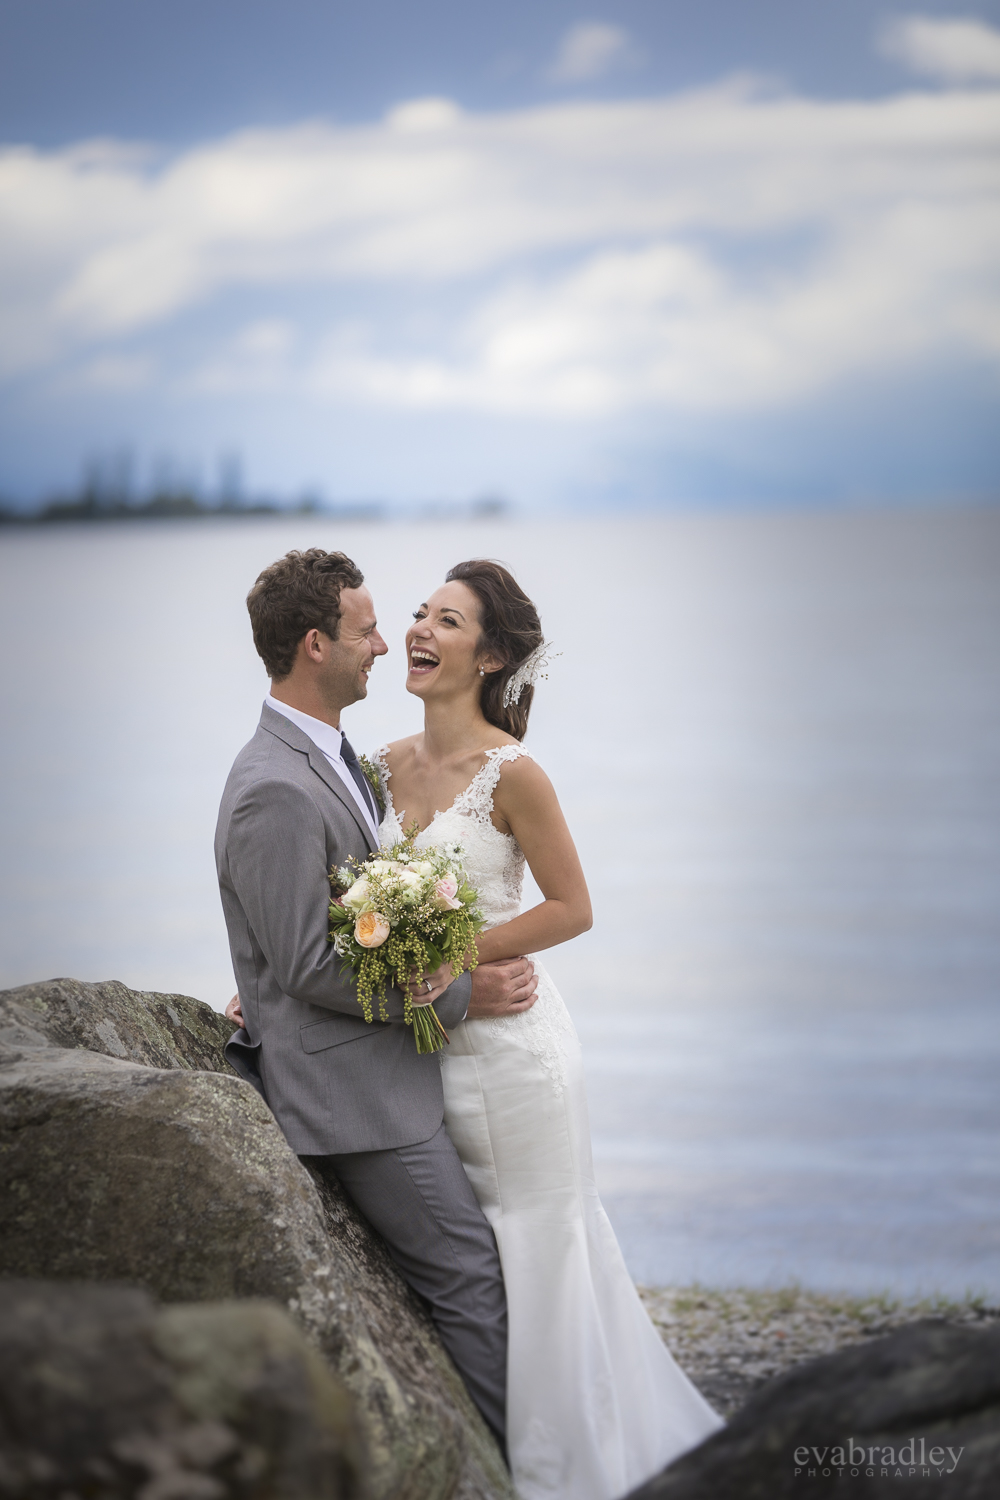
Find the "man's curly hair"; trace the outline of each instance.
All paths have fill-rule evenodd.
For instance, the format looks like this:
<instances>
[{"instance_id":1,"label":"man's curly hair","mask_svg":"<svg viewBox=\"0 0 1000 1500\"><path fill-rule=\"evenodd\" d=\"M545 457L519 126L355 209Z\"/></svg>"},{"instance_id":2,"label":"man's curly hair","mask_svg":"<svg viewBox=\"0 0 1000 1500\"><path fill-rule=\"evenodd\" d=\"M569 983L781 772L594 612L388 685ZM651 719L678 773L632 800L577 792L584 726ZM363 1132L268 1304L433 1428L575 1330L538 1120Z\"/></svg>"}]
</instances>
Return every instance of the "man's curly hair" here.
<instances>
[{"instance_id":1,"label":"man's curly hair","mask_svg":"<svg viewBox=\"0 0 1000 1500\"><path fill-rule=\"evenodd\" d=\"M281 681L292 672L298 644L309 630L315 628L334 640L338 639L341 618L340 597L342 588L355 589L364 583L363 575L354 562L341 552L327 552L318 547L304 551L292 550L261 572L246 601L251 620L254 644L272 681Z\"/></svg>"}]
</instances>

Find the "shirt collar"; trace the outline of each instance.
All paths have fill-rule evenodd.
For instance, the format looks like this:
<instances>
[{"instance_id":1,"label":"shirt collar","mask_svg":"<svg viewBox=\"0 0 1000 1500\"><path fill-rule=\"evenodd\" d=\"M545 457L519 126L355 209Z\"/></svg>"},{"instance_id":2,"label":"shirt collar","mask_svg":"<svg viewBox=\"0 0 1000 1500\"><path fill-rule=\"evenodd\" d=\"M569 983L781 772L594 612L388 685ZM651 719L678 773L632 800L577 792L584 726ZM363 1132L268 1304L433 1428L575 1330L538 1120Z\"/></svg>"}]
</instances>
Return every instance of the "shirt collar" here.
<instances>
[{"instance_id":1,"label":"shirt collar","mask_svg":"<svg viewBox=\"0 0 1000 1500\"><path fill-rule=\"evenodd\" d=\"M271 709L287 718L304 732L323 753L332 759L339 761L342 757L343 731L338 727L334 727L274 698L269 692L264 701Z\"/></svg>"}]
</instances>

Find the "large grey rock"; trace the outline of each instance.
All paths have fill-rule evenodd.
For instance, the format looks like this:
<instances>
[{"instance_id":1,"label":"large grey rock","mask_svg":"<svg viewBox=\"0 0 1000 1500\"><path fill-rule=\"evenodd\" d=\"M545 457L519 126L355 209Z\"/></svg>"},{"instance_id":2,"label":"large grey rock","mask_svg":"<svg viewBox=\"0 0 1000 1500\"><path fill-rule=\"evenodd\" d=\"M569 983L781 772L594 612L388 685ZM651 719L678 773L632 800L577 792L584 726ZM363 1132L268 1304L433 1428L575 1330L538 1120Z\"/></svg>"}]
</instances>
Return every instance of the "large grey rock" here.
<instances>
[{"instance_id":1,"label":"large grey rock","mask_svg":"<svg viewBox=\"0 0 1000 1500\"><path fill-rule=\"evenodd\" d=\"M798 1366L760 1388L725 1428L630 1496L627 1500L778 1500L816 1493L860 1500L899 1495L901 1481L937 1486L951 1500L994 1500L1000 1492L1000 1325L984 1330L925 1319L886 1337Z\"/></svg>"},{"instance_id":2,"label":"large grey rock","mask_svg":"<svg viewBox=\"0 0 1000 1500\"><path fill-rule=\"evenodd\" d=\"M194 1000L134 993L123 986L59 982L0 994L0 1273L13 1276L128 1282L167 1302L270 1297L289 1310L356 1398L373 1495L410 1500L507 1500L513 1494L503 1461L422 1306L397 1275L380 1240L347 1201L335 1180L314 1179L289 1148L261 1097L233 1074L204 1071L206 1062L219 1064L218 1041L231 1033L229 1023ZM111 1033L117 1045L161 1065L149 1067L89 1049Z\"/></svg>"},{"instance_id":3,"label":"large grey rock","mask_svg":"<svg viewBox=\"0 0 1000 1500\"><path fill-rule=\"evenodd\" d=\"M0 1281L0 1496L29 1500L65 1500L86 1495L92 1500L270 1500L358 1500L366 1493L350 1397L286 1313L264 1302L181 1304L159 1309L147 1294L135 1288L31 1281Z\"/></svg>"},{"instance_id":4,"label":"large grey rock","mask_svg":"<svg viewBox=\"0 0 1000 1500\"><path fill-rule=\"evenodd\" d=\"M155 1067L217 1071L236 1077L221 1051L234 1029L231 1022L203 1002L184 996L132 991L117 981L90 984L65 977L0 992L0 1041L12 1045L53 1045L65 1048L86 1048L106 1055Z\"/></svg>"}]
</instances>

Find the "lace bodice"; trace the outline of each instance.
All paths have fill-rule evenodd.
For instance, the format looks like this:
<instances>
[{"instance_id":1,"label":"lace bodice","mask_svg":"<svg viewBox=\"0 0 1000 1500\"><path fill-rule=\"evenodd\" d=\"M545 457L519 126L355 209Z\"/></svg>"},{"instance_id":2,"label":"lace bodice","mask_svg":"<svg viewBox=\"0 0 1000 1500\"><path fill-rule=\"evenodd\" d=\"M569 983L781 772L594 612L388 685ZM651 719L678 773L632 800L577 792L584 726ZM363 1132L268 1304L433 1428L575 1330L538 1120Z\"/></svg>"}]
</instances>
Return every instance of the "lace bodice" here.
<instances>
[{"instance_id":1,"label":"lace bodice","mask_svg":"<svg viewBox=\"0 0 1000 1500\"><path fill-rule=\"evenodd\" d=\"M476 888L486 929L497 926L519 915L526 858L513 835L500 832L492 822L493 798L503 765L529 753L517 744L488 750L486 763L448 809L438 812L416 840L418 848L452 840L463 846L463 864L471 884ZM556 1093L561 1094L566 1084L566 1045L578 1044L572 1022L557 990L541 964L534 959L539 982L535 1006L523 1013L493 1019L466 1021L465 1027L484 1028L492 1045L511 1045L529 1052L538 1059ZM386 810L380 829L380 842L386 847L402 838L405 809L396 811L389 785L390 776L383 747L376 756Z\"/></svg>"},{"instance_id":2,"label":"lace bodice","mask_svg":"<svg viewBox=\"0 0 1000 1500\"><path fill-rule=\"evenodd\" d=\"M433 820L415 841L419 848L446 841L460 842L465 852L463 862L470 882L477 890L485 927L490 928L510 920L519 913L526 859L515 838L496 829L491 819L494 793L504 764L530 754L519 745L506 745L488 751L486 763L448 809L435 812ZM389 785L390 776L383 747L375 757L382 783L386 812L380 830L382 845L391 844L403 837L402 822L405 818L405 809L396 810Z\"/></svg>"}]
</instances>

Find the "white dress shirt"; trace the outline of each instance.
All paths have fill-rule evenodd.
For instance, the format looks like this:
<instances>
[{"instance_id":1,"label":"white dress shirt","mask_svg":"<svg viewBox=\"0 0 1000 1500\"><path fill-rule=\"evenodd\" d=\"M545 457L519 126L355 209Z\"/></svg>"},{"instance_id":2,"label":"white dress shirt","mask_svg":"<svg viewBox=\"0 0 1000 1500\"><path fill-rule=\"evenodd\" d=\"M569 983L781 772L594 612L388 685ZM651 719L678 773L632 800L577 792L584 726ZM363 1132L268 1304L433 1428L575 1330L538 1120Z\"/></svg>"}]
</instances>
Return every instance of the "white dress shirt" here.
<instances>
[{"instance_id":1,"label":"white dress shirt","mask_svg":"<svg viewBox=\"0 0 1000 1500\"><path fill-rule=\"evenodd\" d=\"M370 809L342 757L342 745L344 734L342 730L275 699L269 692L264 702L272 709L287 718L304 732L322 752L361 812L377 846L379 842L378 829Z\"/></svg>"}]
</instances>

